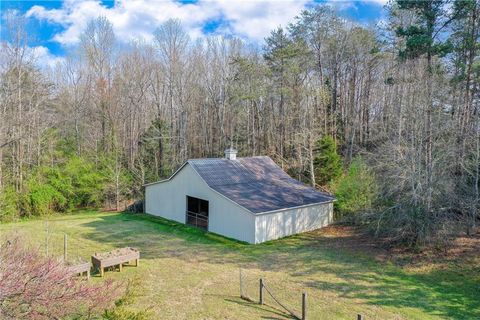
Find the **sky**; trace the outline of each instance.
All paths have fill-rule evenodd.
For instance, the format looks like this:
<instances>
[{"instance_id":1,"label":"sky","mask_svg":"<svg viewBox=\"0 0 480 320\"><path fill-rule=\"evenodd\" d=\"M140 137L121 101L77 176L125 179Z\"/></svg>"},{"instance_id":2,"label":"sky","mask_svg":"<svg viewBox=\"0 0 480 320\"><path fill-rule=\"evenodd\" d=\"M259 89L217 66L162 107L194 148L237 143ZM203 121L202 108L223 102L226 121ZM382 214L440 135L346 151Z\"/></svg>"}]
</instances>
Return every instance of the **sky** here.
<instances>
[{"instance_id":1,"label":"sky","mask_svg":"<svg viewBox=\"0 0 480 320\"><path fill-rule=\"evenodd\" d=\"M127 43L132 40L140 38L151 42L155 28L170 18L180 19L185 29L193 40L210 35L223 35L239 37L253 44L261 44L263 40L274 29L279 26L287 26L303 10L321 3L326 3L334 7L340 15L363 24L374 24L385 17L384 7L387 0L359 0L355 1L333 0L118 0L114 1L88 0L61 0L40 1L0 0L0 41L8 41L5 25L5 13L11 11L26 18L28 32L31 39L29 44L41 65L52 65L62 60L67 50L78 44L80 35L89 21L99 16L106 16L112 24L118 41Z\"/></svg>"}]
</instances>

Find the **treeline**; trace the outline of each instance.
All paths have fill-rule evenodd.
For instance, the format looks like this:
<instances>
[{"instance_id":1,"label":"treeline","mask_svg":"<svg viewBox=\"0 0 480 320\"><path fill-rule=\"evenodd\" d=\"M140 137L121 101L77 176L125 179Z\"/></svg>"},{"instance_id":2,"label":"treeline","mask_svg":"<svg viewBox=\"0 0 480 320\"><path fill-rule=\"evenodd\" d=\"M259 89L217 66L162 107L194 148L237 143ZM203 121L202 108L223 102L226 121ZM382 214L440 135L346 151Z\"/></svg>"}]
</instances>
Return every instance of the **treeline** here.
<instances>
[{"instance_id":1,"label":"treeline","mask_svg":"<svg viewBox=\"0 0 480 320\"><path fill-rule=\"evenodd\" d=\"M178 20L169 20L155 30L153 43L140 40L124 45L116 39L110 22L102 17L92 20L82 34L79 45L67 55L64 62L49 70L39 69L29 50L25 22L13 14L9 21L10 41L2 44L0 77L0 216L4 219L76 207L108 205L121 210L124 201L142 198L142 184L168 177L186 158L219 157L227 146L237 147L240 156L269 155L294 177L327 191L335 192L340 199L337 205L339 216L356 215L356 221L370 225L377 234L412 246L443 239L461 230L473 233L479 216L480 196L479 36L480 8L476 0L436 1L412 1L393 1L389 6L389 18L380 29L374 30L341 18L326 5L304 11L286 28L276 28L265 40L261 49L237 39L214 36L192 41Z\"/></svg>"}]
</instances>

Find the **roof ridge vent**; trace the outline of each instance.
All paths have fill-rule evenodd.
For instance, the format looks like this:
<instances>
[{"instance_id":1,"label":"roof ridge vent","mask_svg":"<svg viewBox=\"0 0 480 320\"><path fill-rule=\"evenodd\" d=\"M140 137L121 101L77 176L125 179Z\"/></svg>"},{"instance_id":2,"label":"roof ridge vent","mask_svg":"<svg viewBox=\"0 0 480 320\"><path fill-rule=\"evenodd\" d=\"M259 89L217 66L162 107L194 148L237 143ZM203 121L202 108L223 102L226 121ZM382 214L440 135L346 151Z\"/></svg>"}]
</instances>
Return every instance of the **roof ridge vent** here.
<instances>
[{"instance_id":1,"label":"roof ridge vent","mask_svg":"<svg viewBox=\"0 0 480 320\"><path fill-rule=\"evenodd\" d=\"M228 148L224 151L225 155L225 158L229 160L236 160L237 150L231 147L229 148Z\"/></svg>"}]
</instances>

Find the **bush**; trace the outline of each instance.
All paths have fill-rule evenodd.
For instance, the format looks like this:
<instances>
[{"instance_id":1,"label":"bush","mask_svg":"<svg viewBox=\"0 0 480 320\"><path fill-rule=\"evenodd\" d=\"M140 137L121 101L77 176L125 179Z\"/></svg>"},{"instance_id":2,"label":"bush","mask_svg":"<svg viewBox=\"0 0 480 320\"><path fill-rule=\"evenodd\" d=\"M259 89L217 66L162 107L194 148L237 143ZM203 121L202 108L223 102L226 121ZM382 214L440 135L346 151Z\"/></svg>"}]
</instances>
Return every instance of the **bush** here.
<instances>
[{"instance_id":1,"label":"bush","mask_svg":"<svg viewBox=\"0 0 480 320\"><path fill-rule=\"evenodd\" d=\"M437 249L444 249L450 244L454 237L451 237L459 232L458 227L451 218L450 211L446 210L440 210L433 214L424 207L420 205L416 206L409 203L396 203L393 206L382 208L376 214L372 220L371 228L375 235L383 238L388 241L391 245L400 245L408 247L412 249L419 250L426 246L431 246Z\"/></svg>"},{"instance_id":2,"label":"bush","mask_svg":"<svg viewBox=\"0 0 480 320\"><path fill-rule=\"evenodd\" d=\"M13 235L8 236L9 240L0 245L0 319L58 319L72 317L79 319L91 319L93 315L98 315L104 310L111 307L113 303L123 292L123 284L110 281L92 284L81 280L73 275L63 263L52 258L45 257L35 250L28 249L24 244L24 240Z\"/></svg>"},{"instance_id":3,"label":"bush","mask_svg":"<svg viewBox=\"0 0 480 320\"><path fill-rule=\"evenodd\" d=\"M339 217L344 217L348 215L363 211L372 207L374 201L377 195L377 184L373 173L361 158L356 158L350 165L347 172L335 183L334 187L337 200L335 203L335 208Z\"/></svg>"},{"instance_id":4,"label":"bush","mask_svg":"<svg viewBox=\"0 0 480 320\"><path fill-rule=\"evenodd\" d=\"M105 186L105 175L103 172L96 170L93 163L81 158L75 156L68 159L62 170L65 178L69 180L71 189L71 206L76 207L95 206L100 205L103 198Z\"/></svg>"},{"instance_id":5,"label":"bush","mask_svg":"<svg viewBox=\"0 0 480 320\"><path fill-rule=\"evenodd\" d=\"M8 186L0 191L0 221L12 221L16 220L19 216L18 211L18 206L19 198L18 194L12 186Z\"/></svg>"},{"instance_id":6,"label":"bush","mask_svg":"<svg viewBox=\"0 0 480 320\"><path fill-rule=\"evenodd\" d=\"M3 193L2 198L6 198L11 204L7 206L11 212L20 208L21 213L28 216L33 215L43 215L55 212L63 212L80 207L100 205L104 197L106 180L102 172L95 169L94 164L82 158L72 156L64 163L53 167L47 166L42 166L36 169L34 173L30 176L21 195L15 197L13 193L7 194ZM0 219L5 220L2 213ZM0 209L3 207L0 202Z\"/></svg>"},{"instance_id":7,"label":"bush","mask_svg":"<svg viewBox=\"0 0 480 320\"><path fill-rule=\"evenodd\" d=\"M67 205L67 198L46 180L42 173L38 172L27 181L26 190L22 196L21 207L24 215L43 215L51 213L55 211L63 211Z\"/></svg>"}]
</instances>

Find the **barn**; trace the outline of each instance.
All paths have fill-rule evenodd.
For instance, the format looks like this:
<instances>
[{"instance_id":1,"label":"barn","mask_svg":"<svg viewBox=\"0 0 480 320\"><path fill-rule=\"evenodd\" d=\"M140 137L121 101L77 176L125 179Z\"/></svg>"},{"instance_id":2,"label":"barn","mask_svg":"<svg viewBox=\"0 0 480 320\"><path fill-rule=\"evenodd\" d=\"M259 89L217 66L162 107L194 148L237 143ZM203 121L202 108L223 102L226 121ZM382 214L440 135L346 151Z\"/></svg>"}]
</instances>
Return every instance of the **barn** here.
<instances>
[{"instance_id":1,"label":"barn","mask_svg":"<svg viewBox=\"0 0 480 320\"><path fill-rule=\"evenodd\" d=\"M225 158L198 159L187 160L169 179L145 185L145 212L151 214L204 229L221 235L250 243L259 243L323 227L331 223L333 219L333 196L320 192L292 178L287 174L268 157L263 156L236 158L236 150L230 148L225 151Z\"/></svg>"}]
</instances>

